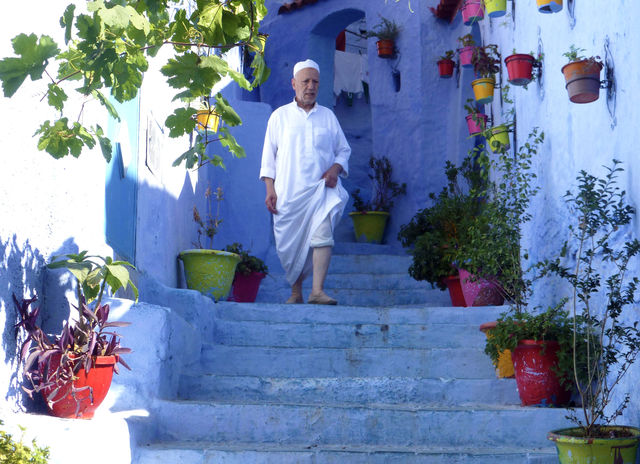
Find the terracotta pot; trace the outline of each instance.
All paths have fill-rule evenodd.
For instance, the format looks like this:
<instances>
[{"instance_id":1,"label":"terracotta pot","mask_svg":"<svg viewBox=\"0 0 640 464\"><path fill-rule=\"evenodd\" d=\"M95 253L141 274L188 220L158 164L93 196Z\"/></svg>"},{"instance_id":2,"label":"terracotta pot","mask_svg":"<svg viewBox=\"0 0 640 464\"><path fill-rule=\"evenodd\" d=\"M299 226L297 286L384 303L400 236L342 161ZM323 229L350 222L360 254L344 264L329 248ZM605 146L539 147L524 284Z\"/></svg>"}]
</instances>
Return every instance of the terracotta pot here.
<instances>
[{"instance_id":1,"label":"terracotta pot","mask_svg":"<svg viewBox=\"0 0 640 464\"><path fill-rule=\"evenodd\" d=\"M462 291L460 281L460 277L457 275L454 275L443 278L443 281L447 287L452 302L452 306L459 307L464 307L468 306L465 301Z\"/></svg>"},{"instance_id":2,"label":"terracotta pot","mask_svg":"<svg viewBox=\"0 0 640 464\"><path fill-rule=\"evenodd\" d=\"M485 130L487 122L488 116L485 114L480 113L476 113L474 119L474 114L469 114L465 117L467 124L469 135L475 135L481 133Z\"/></svg>"},{"instance_id":3,"label":"terracotta pot","mask_svg":"<svg viewBox=\"0 0 640 464\"><path fill-rule=\"evenodd\" d=\"M496 376L499 378L513 378L514 374L513 359L512 361L511 351L507 349L499 353L498 361L496 365ZM495 321L485 323L481 324L479 330L484 333L488 340L491 338L491 330L495 328L498 323Z\"/></svg>"},{"instance_id":4,"label":"terracotta pot","mask_svg":"<svg viewBox=\"0 0 640 464\"><path fill-rule=\"evenodd\" d=\"M616 438L585 438L581 428L569 428L557 430L550 432L547 438L556 444L560 464L580 464L585 463L602 464L617 464L636 463L638 447L640 440L640 428L626 426L604 426L604 433L612 435Z\"/></svg>"},{"instance_id":5,"label":"terracotta pot","mask_svg":"<svg viewBox=\"0 0 640 464\"><path fill-rule=\"evenodd\" d=\"M458 49L460 61L460 65L467 68L469 67L473 67L472 60L473 53L476 47L474 46L468 46Z\"/></svg>"},{"instance_id":6,"label":"terracotta pot","mask_svg":"<svg viewBox=\"0 0 640 464\"><path fill-rule=\"evenodd\" d=\"M528 84L532 79L532 74L533 64L535 60L533 56L528 54L513 54L504 59L507 67L508 75L508 79L511 84L518 86L523 86Z\"/></svg>"},{"instance_id":7,"label":"terracotta pot","mask_svg":"<svg viewBox=\"0 0 640 464\"><path fill-rule=\"evenodd\" d=\"M440 78L451 78L453 75L455 63L453 60L447 59L442 59L437 62Z\"/></svg>"},{"instance_id":8,"label":"terracotta pot","mask_svg":"<svg viewBox=\"0 0 640 464\"><path fill-rule=\"evenodd\" d=\"M493 102L493 97L495 85L495 77L488 77L486 78L481 78L473 80L471 83L476 101L479 104L487 104Z\"/></svg>"},{"instance_id":9,"label":"terracotta pot","mask_svg":"<svg viewBox=\"0 0 640 464\"><path fill-rule=\"evenodd\" d=\"M462 6L461 11L464 24L468 26L471 25L484 18L484 13L481 0L465 0Z\"/></svg>"},{"instance_id":10,"label":"terracotta pot","mask_svg":"<svg viewBox=\"0 0 640 464\"><path fill-rule=\"evenodd\" d=\"M554 13L558 12L562 10L563 0L537 0L538 11L542 13Z\"/></svg>"},{"instance_id":11,"label":"terracotta pot","mask_svg":"<svg viewBox=\"0 0 640 464\"><path fill-rule=\"evenodd\" d=\"M62 386L49 403L46 399L54 392L55 387L43 389L41 393L51 414L61 418L69 418L92 419L95 411L100 405L106 396L110 387L117 358L116 356L99 356L94 358L92 366L88 374L86 374L84 368L80 367L73 382L75 389L75 399L72 393L72 387L70 383ZM61 357L59 353L51 355L48 372L44 373L51 382L55 371L58 367Z\"/></svg>"},{"instance_id":12,"label":"terracotta pot","mask_svg":"<svg viewBox=\"0 0 640 464\"><path fill-rule=\"evenodd\" d=\"M566 64L561 70L564 75L569 96L570 101L574 103L587 103L595 101L599 98L600 82L600 73L603 67L599 62L591 60L581 60Z\"/></svg>"},{"instance_id":13,"label":"terracotta pot","mask_svg":"<svg viewBox=\"0 0 640 464\"><path fill-rule=\"evenodd\" d=\"M389 58L393 57L394 53L394 41L387 39L381 39L376 42L378 56L384 58Z\"/></svg>"},{"instance_id":14,"label":"terracotta pot","mask_svg":"<svg viewBox=\"0 0 640 464\"><path fill-rule=\"evenodd\" d=\"M473 280L473 276L467 271L463 269L459 269L460 284L465 302L465 306L498 306L504 304L504 297L497 283L484 279Z\"/></svg>"},{"instance_id":15,"label":"terracotta pot","mask_svg":"<svg viewBox=\"0 0 640 464\"><path fill-rule=\"evenodd\" d=\"M234 280L231 295L228 299L229 301L242 302L255 302L261 281L267 275L264 273L256 272L246 275L236 272Z\"/></svg>"},{"instance_id":16,"label":"terracotta pot","mask_svg":"<svg viewBox=\"0 0 640 464\"><path fill-rule=\"evenodd\" d=\"M571 391L562 387L556 375L552 369L558 363L557 352L560 347L557 341L549 341L521 340L512 355L517 386L522 405L527 406L533 405L540 406L564 406L569 403L571 396ZM543 344L547 345L543 351Z\"/></svg>"}]
</instances>

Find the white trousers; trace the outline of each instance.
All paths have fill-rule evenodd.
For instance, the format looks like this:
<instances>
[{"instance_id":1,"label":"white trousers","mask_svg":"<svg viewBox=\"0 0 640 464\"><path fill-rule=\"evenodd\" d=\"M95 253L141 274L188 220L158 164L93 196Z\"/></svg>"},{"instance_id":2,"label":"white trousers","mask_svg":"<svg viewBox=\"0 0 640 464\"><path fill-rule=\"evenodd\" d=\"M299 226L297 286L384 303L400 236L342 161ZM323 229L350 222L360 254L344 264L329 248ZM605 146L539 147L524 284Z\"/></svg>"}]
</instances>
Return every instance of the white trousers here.
<instances>
[{"instance_id":1,"label":"white trousers","mask_svg":"<svg viewBox=\"0 0 640 464\"><path fill-rule=\"evenodd\" d=\"M318 247L333 246L334 242L332 230L331 225L331 221L329 216L327 216L312 235L310 243L310 247L314 248Z\"/></svg>"}]
</instances>

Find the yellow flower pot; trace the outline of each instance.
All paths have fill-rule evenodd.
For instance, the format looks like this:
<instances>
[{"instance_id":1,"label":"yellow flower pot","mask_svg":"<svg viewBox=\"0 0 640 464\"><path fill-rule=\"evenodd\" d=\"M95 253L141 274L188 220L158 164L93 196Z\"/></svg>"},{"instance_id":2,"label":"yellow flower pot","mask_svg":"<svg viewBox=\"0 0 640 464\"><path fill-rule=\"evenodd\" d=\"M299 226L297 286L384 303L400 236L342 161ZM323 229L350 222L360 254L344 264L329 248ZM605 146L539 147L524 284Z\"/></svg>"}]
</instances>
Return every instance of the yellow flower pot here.
<instances>
[{"instance_id":1,"label":"yellow flower pot","mask_svg":"<svg viewBox=\"0 0 640 464\"><path fill-rule=\"evenodd\" d=\"M510 350L503 350L499 355L498 361L496 365L496 374L498 378L513 378L515 374ZM491 322L485 323L480 326L480 331L482 331L489 340L491 337L491 329L495 327L496 323L495 321Z\"/></svg>"},{"instance_id":2,"label":"yellow flower pot","mask_svg":"<svg viewBox=\"0 0 640 464\"><path fill-rule=\"evenodd\" d=\"M197 120L196 128L198 131L202 131L217 132L220 120L220 116L208 110L199 110L196 115L196 122Z\"/></svg>"},{"instance_id":3,"label":"yellow flower pot","mask_svg":"<svg viewBox=\"0 0 640 464\"><path fill-rule=\"evenodd\" d=\"M634 427L620 426L609 426L604 429L612 433L619 431L625 432L621 438L583 438L581 428L570 428L553 431L548 434L548 439L556 443L560 464L635 464L640 436L640 429Z\"/></svg>"},{"instance_id":4,"label":"yellow flower pot","mask_svg":"<svg viewBox=\"0 0 640 464\"><path fill-rule=\"evenodd\" d=\"M563 0L537 0L537 4L539 12L544 13L553 13L561 11L563 6Z\"/></svg>"},{"instance_id":5,"label":"yellow flower pot","mask_svg":"<svg viewBox=\"0 0 640 464\"><path fill-rule=\"evenodd\" d=\"M203 249L192 249L183 251L179 254L179 258L183 261L185 278L188 288L199 291L205 295L210 297L217 301L221 299L226 299L231 289L235 274L236 267L242 258L237 254L219 250Z\"/></svg>"},{"instance_id":6,"label":"yellow flower pot","mask_svg":"<svg viewBox=\"0 0 640 464\"><path fill-rule=\"evenodd\" d=\"M368 211L366 212L351 212L349 215L353 221L355 236L357 242L375 243L378 244L382 243L387 220L389 216L389 212L377 211Z\"/></svg>"},{"instance_id":7,"label":"yellow flower pot","mask_svg":"<svg viewBox=\"0 0 640 464\"><path fill-rule=\"evenodd\" d=\"M487 144L493 153L500 153L504 152L510 148L509 132L506 125L500 125L490 129L489 134L487 140Z\"/></svg>"},{"instance_id":8,"label":"yellow flower pot","mask_svg":"<svg viewBox=\"0 0 640 464\"><path fill-rule=\"evenodd\" d=\"M471 83L477 103L482 104L487 104L492 102L493 98L494 91L495 85L495 77L490 77L488 78L482 78L474 80Z\"/></svg>"}]
</instances>

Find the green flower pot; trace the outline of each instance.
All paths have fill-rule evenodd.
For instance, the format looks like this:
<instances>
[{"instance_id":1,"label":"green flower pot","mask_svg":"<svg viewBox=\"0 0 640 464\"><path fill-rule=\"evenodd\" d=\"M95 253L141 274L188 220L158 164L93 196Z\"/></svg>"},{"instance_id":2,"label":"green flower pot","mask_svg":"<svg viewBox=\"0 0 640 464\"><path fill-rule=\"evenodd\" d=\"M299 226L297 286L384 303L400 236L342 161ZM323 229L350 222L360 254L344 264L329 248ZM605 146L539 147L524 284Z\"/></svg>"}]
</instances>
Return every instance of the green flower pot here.
<instances>
[{"instance_id":1,"label":"green flower pot","mask_svg":"<svg viewBox=\"0 0 640 464\"><path fill-rule=\"evenodd\" d=\"M349 215L353 222L356 240L358 242L374 243L379 244L382 242L387 220L389 216L389 212L377 211L368 211L366 212L351 212Z\"/></svg>"},{"instance_id":2,"label":"green flower pot","mask_svg":"<svg viewBox=\"0 0 640 464\"><path fill-rule=\"evenodd\" d=\"M218 250L200 249L193 249L181 252L178 257L184 262L184 269L187 286L190 289L197 290L217 301L221 299L226 299L230 291L235 274L235 270L237 265L241 259L239 255L232 253Z\"/></svg>"},{"instance_id":3,"label":"green flower pot","mask_svg":"<svg viewBox=\"0 0 640 464\"><path fill-rule=\"evenodd\" d=\"M560 464L635 464L640 433L640 429L634 427L620 426L607 426L606 430L625 430L633 435L629 437L617 438L597 438L589 439L580 436L581 428L570 428L553 431L548 434L548 439L556 443Z\"/></svg>"}]
</instances>

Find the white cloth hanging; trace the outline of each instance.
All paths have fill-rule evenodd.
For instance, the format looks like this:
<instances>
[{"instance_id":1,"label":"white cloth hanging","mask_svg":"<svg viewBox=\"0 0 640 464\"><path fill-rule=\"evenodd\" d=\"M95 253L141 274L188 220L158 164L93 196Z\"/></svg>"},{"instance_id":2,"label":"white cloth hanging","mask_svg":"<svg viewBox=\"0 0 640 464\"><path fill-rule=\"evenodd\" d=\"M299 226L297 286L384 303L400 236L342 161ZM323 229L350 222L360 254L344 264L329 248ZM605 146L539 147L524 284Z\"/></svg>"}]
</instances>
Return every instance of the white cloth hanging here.
<instances>
[{"instance_id":1,"label":"white cloth hanging","mask_svg":"<svg viewBox=\"0 0 640 464\"><path fill-rule=\"evenodd\" d=\"M334 95L339 96L342 91L349 93L360 94L364 91L362 83L362 60L360 54L343 52L336 49L334 63Z\"/></svg>"}]
</instances>

